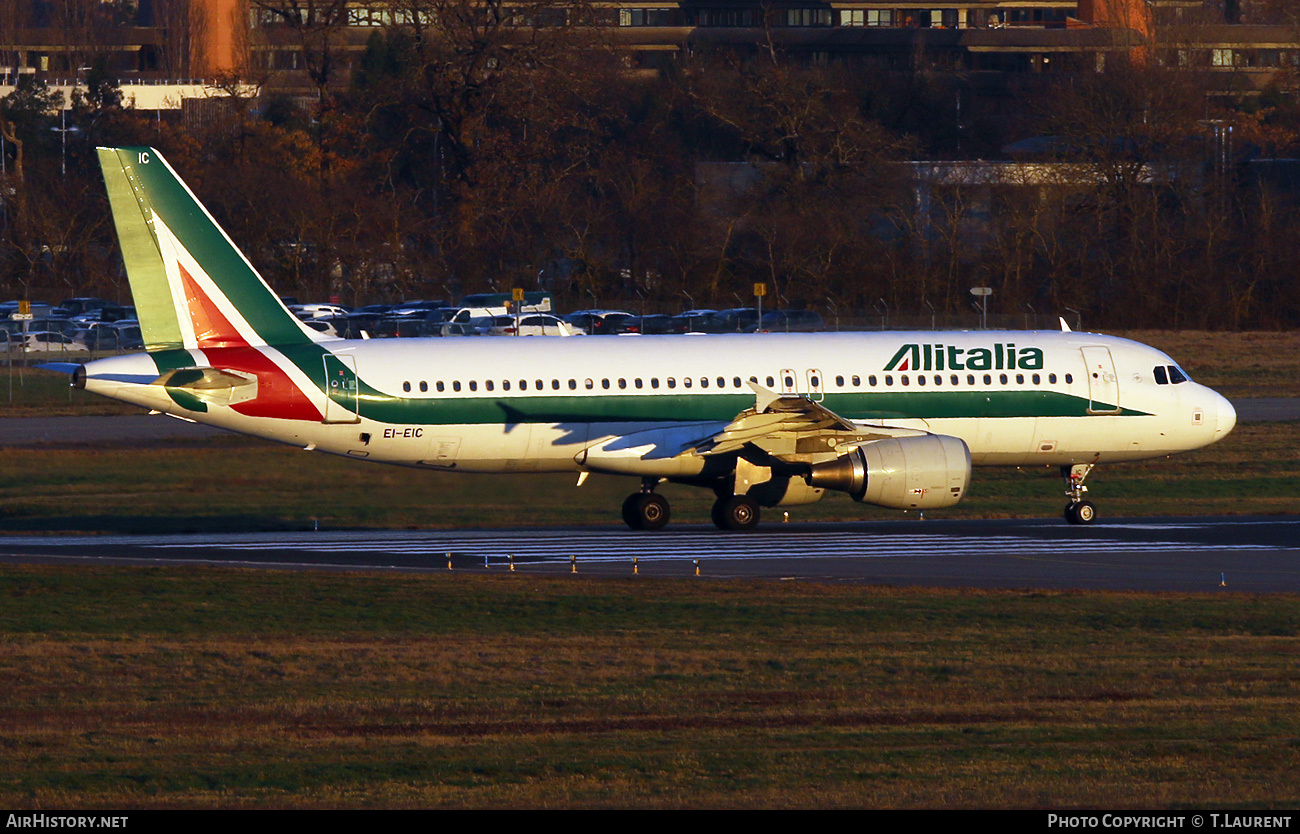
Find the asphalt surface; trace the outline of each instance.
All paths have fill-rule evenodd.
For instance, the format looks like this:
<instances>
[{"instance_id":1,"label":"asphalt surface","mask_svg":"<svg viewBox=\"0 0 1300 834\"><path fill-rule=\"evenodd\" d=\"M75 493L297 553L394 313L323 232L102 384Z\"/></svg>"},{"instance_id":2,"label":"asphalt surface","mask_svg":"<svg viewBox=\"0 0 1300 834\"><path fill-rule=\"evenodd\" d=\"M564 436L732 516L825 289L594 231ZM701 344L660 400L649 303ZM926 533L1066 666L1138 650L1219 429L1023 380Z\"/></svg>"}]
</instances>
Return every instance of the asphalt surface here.
<instances>
[{"instance_id":1,"label":"asphalt surface","mask_svg":"<svg viewBox=\"0 0 1300 834\"><path fill-rule=\"evenodd\" d=\"M656 533L635 533L622 528L553 528L526 530L392 531L68 537L0 537L0 562L162 565L219 565L258 569L506 573L593 576L684 577L849 582L898 586L1201 592L1300 593L1300 516L1277 517L1125 519L1082 528L1058 520L963 520L771 525L749 534L726 533L702 526L684 526Z\"/></svg>"}]
</instances>

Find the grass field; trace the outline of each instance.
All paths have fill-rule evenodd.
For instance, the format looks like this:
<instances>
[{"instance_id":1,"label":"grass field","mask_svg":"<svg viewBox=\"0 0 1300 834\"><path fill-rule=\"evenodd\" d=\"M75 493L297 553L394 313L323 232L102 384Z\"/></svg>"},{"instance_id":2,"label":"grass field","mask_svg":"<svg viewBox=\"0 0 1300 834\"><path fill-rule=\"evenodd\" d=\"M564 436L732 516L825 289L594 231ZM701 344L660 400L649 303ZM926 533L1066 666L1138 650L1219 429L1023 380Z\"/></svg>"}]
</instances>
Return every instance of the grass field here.
<instances>
[{"instance_id":1,"label":"grass field","mask_svg":"<svg viewBox=\"0 0 1300 834\"><path fill-rule=\"evenodd\" d=\"M372 575L178 568L3 566L0 573L0 806L15 808L405 807L884 808L1293 808L1300 799L1300 600L1293 596L917 590L746 581L547 578L517 574ZM361 464L242 437L134 446L7 448L0 457L0 532L154 532L618 523L618 505L635 480L595 477L579 489L568 476L463 476ZM1300 493L1300 423L1240 425L1225 441L1187 456L1100 469L1088 480L1103 516L1294 512ZM1300 344L1288 334L1135 334L1167 350L1197 378L1233 396L1299 396ZM979 469L964 504L933 517L1057 516L1064 489L1051 470ZM25 371L23 399L0 414L132 412L66 388L66 379ZM797 520L901 517L836 496L790 513ZM707 524L709 493L669 485L676 520Z\"/></svg>"},{"instance_id":2,"label":"grass field","mask_svg":"<svg viewBox=\"0 0 1300 834\"><path fill-rule=\"evenodd\" d=\"M469 574L410 576L215 570L5 567L0 585L0 806L45 808L202 807L811 807L1292 808L1300 801L1300 639L1300 607L1294 597L935 591L747 582L605 580Z\"/></svg>"}]
</instances>

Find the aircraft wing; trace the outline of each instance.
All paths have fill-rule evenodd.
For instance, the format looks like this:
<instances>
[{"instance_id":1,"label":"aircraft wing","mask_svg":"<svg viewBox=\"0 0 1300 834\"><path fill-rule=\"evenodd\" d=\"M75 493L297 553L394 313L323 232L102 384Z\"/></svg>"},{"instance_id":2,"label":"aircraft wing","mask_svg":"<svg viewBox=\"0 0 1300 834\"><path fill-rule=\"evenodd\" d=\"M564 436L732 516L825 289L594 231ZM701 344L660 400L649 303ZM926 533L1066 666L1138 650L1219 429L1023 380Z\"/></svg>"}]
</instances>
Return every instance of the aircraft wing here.
<instances>
[{"instance_id":1,"label":"aircraft wing","mask_svg":"<svg viewBox=\"0 0 1300 834\"><path fill-rule=\"evenodd\" d=\"M713 456L736 451L749 443L777 457L807 450L846 449L886 438L926 435L925 431L879 426L863 426L841 417L820 404L802 396L778 394L754 382L748 382L756 395L755 406L742 412L719 433L698 441L692 451L703 456Z\"/></svg>"}]
</instances>

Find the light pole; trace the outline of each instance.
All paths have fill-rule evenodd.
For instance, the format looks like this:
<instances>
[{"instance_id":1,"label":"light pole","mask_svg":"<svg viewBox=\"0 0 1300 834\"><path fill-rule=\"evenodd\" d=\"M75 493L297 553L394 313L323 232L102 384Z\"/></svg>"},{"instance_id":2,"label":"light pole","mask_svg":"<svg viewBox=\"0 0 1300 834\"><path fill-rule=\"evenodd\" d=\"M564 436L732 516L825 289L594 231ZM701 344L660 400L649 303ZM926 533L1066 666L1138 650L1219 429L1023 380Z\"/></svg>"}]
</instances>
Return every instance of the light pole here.
<instances>
[{"instance_id":1,"label":"light pole","mask_svg":"<svg viewBox=\"0 0 1300 834\"><path fill-rule=\"evenodd\" d=\"M54 128L50 128L50 130L61 134L61 170L62 178L66 181L66 140L68 132L79 132L80 128L76 126L68 127L66 123L66 119L67 109L60 110L61 116L61 127Z\"/></svg>"},{"instance_id":2,"label":"light pole","mask_svg":"<svg viewBox=\"0 0 1300 834\"><path fill-rule=\"evenodd\" d=\"M975 287L970 289L970 293L979 299L979 308L981 312L981 330L987 329L987 298L992 294L993 290L988 287Z\"/></svg>"}]
</instances>

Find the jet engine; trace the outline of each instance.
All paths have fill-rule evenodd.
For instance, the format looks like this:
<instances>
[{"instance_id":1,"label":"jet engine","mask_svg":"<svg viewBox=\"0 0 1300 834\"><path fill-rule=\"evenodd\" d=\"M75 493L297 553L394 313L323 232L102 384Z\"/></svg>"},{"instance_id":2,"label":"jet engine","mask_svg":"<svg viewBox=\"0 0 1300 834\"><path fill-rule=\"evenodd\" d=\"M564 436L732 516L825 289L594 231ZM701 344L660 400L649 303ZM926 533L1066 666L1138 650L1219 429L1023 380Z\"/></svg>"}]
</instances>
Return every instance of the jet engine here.
<instances>
[{"instance_id":1,"label":"jet engine","mask_svg":"<svg viewBox=\"0 0 1300 834\"><path fill-rule=\"evenodd\" d=\"M964 496L970 481L971 463L969 448L961 438L942 435L924 435L877 440L863 445L833 460L813 465L805 479L810 486L845 491L857 502L899 509L929 509L953 506Z\"/></svg>"}]
</instances>

